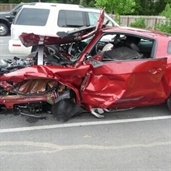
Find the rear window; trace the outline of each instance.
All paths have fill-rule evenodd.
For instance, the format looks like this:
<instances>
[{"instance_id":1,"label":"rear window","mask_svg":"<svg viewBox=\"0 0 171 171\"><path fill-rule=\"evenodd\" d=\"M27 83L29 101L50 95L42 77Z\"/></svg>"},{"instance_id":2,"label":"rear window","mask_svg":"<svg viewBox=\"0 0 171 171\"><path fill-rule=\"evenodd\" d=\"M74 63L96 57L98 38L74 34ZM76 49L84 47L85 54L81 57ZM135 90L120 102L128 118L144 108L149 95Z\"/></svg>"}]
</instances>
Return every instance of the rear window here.
<instances>
[{"instance_id":1,"label":"rear window","mask_svg":"<svg viewBox=\"0 0 171 171\"><path fill-rule=\"evenodd\" d=\"M58 26L61 27L78 27L85 26L86 24L86 22L85 13L80 11L65 10L61 10L59 11L58 22Z\"/></svg>"},{"instance_id":2,"label":"rear window","mask_svg":"<svg viewBox=\"0 0 171 171\"><path fill-rule=\"evenodd\" d=\"M40 9L32 8L34 9L30 8L23 8L23 9L16 18L14 22L14 24L18 25L22 25L39 26L45 26L49 15L50 11L49 9Z\"/></svg>"}]
</instances>

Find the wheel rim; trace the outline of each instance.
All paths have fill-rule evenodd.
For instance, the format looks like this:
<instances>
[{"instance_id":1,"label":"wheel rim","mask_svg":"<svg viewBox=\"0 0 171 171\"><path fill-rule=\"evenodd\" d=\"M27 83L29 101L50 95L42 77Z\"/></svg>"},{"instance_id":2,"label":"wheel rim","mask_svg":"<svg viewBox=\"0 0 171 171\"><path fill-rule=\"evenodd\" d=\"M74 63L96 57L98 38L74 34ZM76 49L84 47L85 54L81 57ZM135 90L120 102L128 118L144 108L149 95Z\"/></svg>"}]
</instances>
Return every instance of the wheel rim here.
<instances>
[{"instance_id":1,"label":"wheel rim","mask_svg":"<svg viewBox=\"0 0 171 171\"><path fill-rule=\"evenodd\" d=\"M0 25L0 35L4 35L6 32L6 30L4 26Z\"/></svg>"}]
</instances>

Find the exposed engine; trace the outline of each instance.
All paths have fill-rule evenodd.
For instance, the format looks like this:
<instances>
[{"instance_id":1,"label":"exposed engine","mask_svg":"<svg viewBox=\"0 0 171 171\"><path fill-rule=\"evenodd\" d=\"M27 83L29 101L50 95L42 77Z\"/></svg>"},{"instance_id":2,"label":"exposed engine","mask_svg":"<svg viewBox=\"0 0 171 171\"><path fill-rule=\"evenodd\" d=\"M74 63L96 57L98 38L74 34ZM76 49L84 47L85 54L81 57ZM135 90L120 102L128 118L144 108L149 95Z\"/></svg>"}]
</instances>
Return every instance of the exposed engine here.
<instances>
[{"instance_id":1,"label":"exposed engine","mask_svg":"<svg viewBox=\"0 0 171 171\"><path fill-rule=\"evenodd\" d=\"M52 105L57 102L61 95L66 94L67 94L68 98L70 98L70 89L56 81L51 79L33 79L31 80L26 80L22 82L15 85L10 84L12 83L6 82L1 82L0 89L0 104L1 104L0 108L2 112L11 111L15 113L19 113L19 114L33 117L38 118L40 117L34 114L45 112L52 113ZM42 117L41 115L40 118Z\"/></svg>"},{"instance_id":2,"label":"exposed engine","mask_svg":"<svg viewBox=\"0 0 171 171\"><path fill-rule=\"evenodd\" d=\"M46 65L66 65L71 64L77 61L79 55L85 47L87 43L85 42L78 41L72 43L56 45L46 46L44 47L43 64ZM37 63L37 59L38 53L39 52L35 51L31 53L31 54L24 58L20 58L15 56L13 59L1 59L0 62L0 75L2 75L5 73L13 72L13 71L30 66L38 64Z\"/></svg>"}]
</instances>

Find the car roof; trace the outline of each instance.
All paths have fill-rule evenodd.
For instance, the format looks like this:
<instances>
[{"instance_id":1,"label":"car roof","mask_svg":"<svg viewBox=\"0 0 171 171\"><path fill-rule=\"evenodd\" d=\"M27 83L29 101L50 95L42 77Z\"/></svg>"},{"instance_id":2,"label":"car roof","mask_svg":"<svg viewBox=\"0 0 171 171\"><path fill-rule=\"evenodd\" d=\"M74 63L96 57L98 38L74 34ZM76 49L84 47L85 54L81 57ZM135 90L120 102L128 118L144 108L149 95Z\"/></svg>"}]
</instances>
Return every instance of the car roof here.
<instances>
[{"instance_id":1,"label":"car roof","mask_svg":"<svg viewBox=\"0 0 171 171\"><path fill-rule=\"evenodd\" d=\"M130 27L106 27L108 28L104 28L103 31L104 32L106 33L111 32L116 32L121 33L119 32L126 34L134 34L144 37L148 37L154 39L157 37L166 37L171 38L171 36L170 35L157 30L151 30L138 28Z\"/></svg>"},{"instance_id":2,"label":"car roof","mask_svg":"<svg viewBox=\"0 0 171 171\"><path fill-rule=\"evenodd\" d=\"M33 6L29 6L29 5L34 4L34 6L34 8L39 7L37 8L41 7L39 8L44 7L48 7L46 8L51 7L63 8L67 9L74 10L76 6L76 9L80 9L81 7L81 10L86 11L96 12L100 12L101 9L99 8L84 7L83 5L77 4L70 4L58 3L54 3L48 2L50 3L44 2L35 2L33 3L23 3L24 7L33 7Z\"/></svg>"},{"instance_id":3,"label":"car roof","mask_svg":"<svg viewBox=\"0 0 171 171\"><path fill-rule=\"evenodd\" d=\"M79 8L84 8L84 6L77 4L70 4L58 3L54 3L48 2L50 3L46 2L36 2L35 5L35 7L55 7L59 8L57 7L61 8L65 7L65 8L69 7L67 8L76 8L74 7Z\"/></svg>"}]
</instances>

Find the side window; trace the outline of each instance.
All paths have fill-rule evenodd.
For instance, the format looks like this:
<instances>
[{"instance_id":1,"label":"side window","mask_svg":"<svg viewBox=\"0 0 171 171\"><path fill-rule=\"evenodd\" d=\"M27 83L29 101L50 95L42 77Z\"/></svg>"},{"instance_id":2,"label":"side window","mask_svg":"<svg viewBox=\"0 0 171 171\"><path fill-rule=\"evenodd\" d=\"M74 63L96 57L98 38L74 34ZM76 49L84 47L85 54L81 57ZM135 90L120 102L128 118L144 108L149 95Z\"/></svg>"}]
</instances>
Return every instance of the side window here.
<instances>
[{"instance_id":1,"label":"side window","mask_svg":"<svg viewBox=\"0 0 171 171\"><path fill-rule=\"evenodd\" d=\"M105 61L112 60L125 60L146 59L153 58L154 56L153 50L154 44L154 40L152 39L141 37L138 35L131 35L123 33L119 33L117 30L117 33L113 32L104 34L96 43L92 49L90 53L91 56L93 56L97 54L101 54L103 56L103 60L107 60Z\"/></svg>"},{"instance_id":2,"label":"side window","mask_svg":"<svg viewBox=\"0 0 171 171\"><path fill-rule=\"evenodd\" d=\"M29 8L22 8L24 9L20 12L22 13L18 13L19 15L15 18L14 23L14 24L19 25L37 26L45 26L49 15L50 11L49 9L45 9Z\"/></svg>"},{"instance_id":3,"label":"side window","mask_svg":"<svg viewBox=\"0 0 171 171\"><path fill-rule=\"evenodd\" d=\"M153 48L154 46L154 40L144 39L146 38L141 38L141 39L138 45L139 49L139 50L144 56L144 58L153 58L154 56Z\"/></svg>"},{"instance_id":4,"label":"side window","mask_svg":"<svg viewBox=\"0 0 171 171\"><path fill-rule=\"evenodd\" d=\"M85 26L86 24L85 16L84 12L80 11L64 10L60 10L59 12L58 19L58 23L57 23L59 27L78 27Z\"/></svg>"},{"instance_id":5,"label":"side window","mask_svg":"<svg viewBox=\"0 0 171 171\"><path fill-rule=\"evenodd\" d=\"M171 53L171 41L169 41L168 46L168 50L167 50L170 55Z\"/></svg>"},{"instance_id":6,"label":"side window","mask_svg":"<svg viewBox=\"0 0 171 171\"><path fill-rule=\"evenodd\" d=\"M88 14L89 22L91 26L96 25L99 18L99 13L93 12L88 12ZM113 24L111 20L107 25L108 26L114 26L114 22ZM105 15L104 22L104 24L109 20Z\"/></svg>"},{"instance_id":7,"label":"side window","mask_svg":"<svg viewBox=\"0 0 171 171\"><path fill-rule=\"evenodd\" d=\"M107 25L109 27L115 26L114 25L114 23L110 20ZM104 24L110 19L106 17L104 19Z\"/></svg>"},{"instance_id":8,"label":"side window","mask_svg":"<svg viewBox=\"0 0 171 171\"><path fill-rule=\"evenodd\" d=\"M90 12L88 12L89 22L90 22L90 26L96 25L97 23L97 22L99 15L98 13Z\"/></svg>"}]
</instances>

